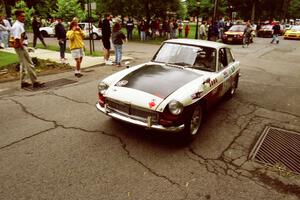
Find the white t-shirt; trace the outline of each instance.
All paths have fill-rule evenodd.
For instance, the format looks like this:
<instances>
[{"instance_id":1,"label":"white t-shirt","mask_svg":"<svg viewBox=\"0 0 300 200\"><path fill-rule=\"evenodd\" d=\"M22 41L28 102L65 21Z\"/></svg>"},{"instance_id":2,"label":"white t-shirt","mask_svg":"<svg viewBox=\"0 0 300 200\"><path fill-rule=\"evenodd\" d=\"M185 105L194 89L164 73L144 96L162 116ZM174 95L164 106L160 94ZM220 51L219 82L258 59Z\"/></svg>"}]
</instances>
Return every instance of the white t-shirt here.
<instances>
[{"instance_id":1,"label":"white t-shirt","mask_svg":"<svg viewBox=\"0 0 300 200\"><path fill-rule=\"evenodd\" d=\"M13 25L11 29L12 35L14 38L15 39L22 39L23 41L23 45L28 45L28 40L25 30L24 25L25 24L17 20L16 21Z\"/></svg>"}]
</instances>

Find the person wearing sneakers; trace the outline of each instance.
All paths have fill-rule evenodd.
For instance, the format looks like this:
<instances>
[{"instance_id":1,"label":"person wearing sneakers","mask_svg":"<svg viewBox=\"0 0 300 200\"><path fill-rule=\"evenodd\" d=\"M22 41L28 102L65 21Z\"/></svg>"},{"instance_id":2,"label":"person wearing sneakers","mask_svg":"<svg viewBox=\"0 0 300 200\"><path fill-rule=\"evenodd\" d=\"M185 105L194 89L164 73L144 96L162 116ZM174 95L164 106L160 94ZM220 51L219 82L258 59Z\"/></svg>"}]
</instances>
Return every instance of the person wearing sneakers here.
<instances>
[{"instance_id":1,"label":"person wearing sneakers","mask_svg":"<svg viewBox=\"0 0 300 200\"><path fill-rule=\"evenodd\" d=\"M70 48L72 56L75 59L76 63L75 76L79 78L82 76L80 69L81 68L81 64L84 54L84 43L83 41L84 37L84 33L78 25L78 24L77 20L73 20L70 24L70 28L68 32L67 33L67 37L70 41Z\"/></svg>"},{"instance_id":2,"label":"person wearing sneakers","mask_svg":"<svg viewBox=\"0 0 300 200\"><path fill-rule=\"evenodd\" d=\"M65 57L66 43L66 31L62 23L62 19L59 17L58 19L57 17L57 22L58 22L55 27L55 34L57 38L59 44L60 50L60 59L61 63L65 63L66 59Z\"/></svg>"},{"instance_id":3,"label":"person wearing sneakers","mask_svg":"<svg viewBox=\"0 0 300 200\"><path fill-rule=\"evenodd\" d=\"M104 58L105 64L110 65L114 64L109 60L110 54L111 44L110 46L111 29L110 25L111 15L106 13L105 18L102 23L102 41L104 49Z\"/></svg>"},{"instance_id":4,"label":"person wearing sneakers","mask_svg":"<svg viewBox=\"0 0 300 200\"><path fill-rule=\"evenodd\" d=\"M25 18L25 12L22 10L15 10L16 20L11 29L12 34L14 38L14 48L20 62L20 70L21 88L31 86L31 84L25 81L25 75L24 71L27 71L28 74L30 79L31 79L32 85L35 88L44 86L44 83L38 82L36 73L34 69L34 65L30 56L28 52L27 45L28 47L28 38L27 38L24 26Z\"/></svg>"},{"instance_id":5,"label":"person wearing sneakers","mask_svg":"<svg viewBox=\"0 0 300 200\"><path fill-rule=\"evenodd\" d=\"M121 67L122 53L122 49L123 41L126 41L126 37L123 32L119 31L121 30L121 26L120 23L116 23L113 28L112 35L112 41L114 46L115 52L115 62L117 67Z\"/></svg>"}]
</instances>

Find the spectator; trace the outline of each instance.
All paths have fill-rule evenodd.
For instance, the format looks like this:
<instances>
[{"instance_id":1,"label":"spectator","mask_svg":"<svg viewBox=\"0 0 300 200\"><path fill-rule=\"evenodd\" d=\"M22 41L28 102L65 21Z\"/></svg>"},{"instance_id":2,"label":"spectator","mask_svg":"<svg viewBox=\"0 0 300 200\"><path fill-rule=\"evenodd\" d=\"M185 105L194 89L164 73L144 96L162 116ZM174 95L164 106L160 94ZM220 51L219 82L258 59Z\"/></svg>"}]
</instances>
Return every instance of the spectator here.
<instances>
[{"instance_id":1,"label":"spectator","mask_svg":"<svg viewBox=\"0 0 300 200\"><path fill-rule=\"evenodd\" d=\"M33 34L34 34L33 39L33 47L36 48L37 37L38 38L39 38L42 43L46 49L47 47L46 43L45 43L42 35L39 29L40 29L41 25L41 24L35 15L33 18L32 24Z\"/></svg>"},{"instance_id":2,"label":"spectator","mask_svg":"<svg viewBox=\"0 0 300 200\"><path fill-rule=\"evenodd\" d=\"M146 39L146 28L147 30L146 25L144 21L145 20L141 20L141 22L139 26L140 30L140 35L141 41L145 41Z\"/></svg>"},{"instance_id":3,"label":"spectator","mask_svg":"<svg viewBox=\"0 0 300 200\"><path fill-rule=\"evenodd\" d=\"M181 38L182 37L183 25L182 20L179 20L178 25L178 37Z\"/></svg>"},{"instance_id":4,"label":"spectator","mask_svg":"<svg viewBox=\"0 0 300 200\"><path fill-rule=\"evenodd\" d=\"M84 37L84 33L78 25L78 22L75 20L70 23L70 28L68 32L67 33L67 37L70 41L70 48L72 56L75 59L76 63L75 76L79 78L84 75L82 75L80 70L82 61L84 54L84 43L83 41Z\"/></svg>"},{"instance_id":5,"label":"spectator","mask_svg":"<svg viewBox=\"0 0 300 200\"><path fill-rule=\"evenodd\" d=\"M56 24L55 29L55 34L58 40L59 45L60 49L60 61L63 63L65 63L66 59L65 57L66 43L66 31L63 24L62 25L62 20L59 16L57 19L57 21L58 23Z\"/></svg>"},{"instance_id":6,"label":"spectator","mask_svg":"<svg viewBox=\"0 0 300 200\"><path fill-rule=\"evenodd\" d=\"M134 27L134 23L132 19L130 17L126 23L127 36L128 40L132 40L132 34Z\"/></svg>"},{"instance_id":7,"label":"spectator","mask_svg":"<svg viewBox=\"0 0 300 200\"><path fill-rule=\"evenodd\" d=\"M126 39L125 35L120 31L121 29L121 25L118 23L116 23L113 28L112 35L112 40L115 50L115 62L117 67L121 67L122 53L122 49L123 41L127 40Z\"/></svg>"},{"instance_id":8,"label":"spectator","mask_svg":"<svg viewBox=\"0 0 300 200\"><path fill-rule=\"evenodd\" d=\"M201 40L205 40L207 35L206 30L206 23L207 22L203 21L200 26L199 29L199 35Z\"/></svg>"},{"instance_id":9,"label":"spectator","mask_svg":"<svg viewBox=\"0 0 300 200\"><path fill-rule=\"evenodd\" d=\"M213 41L217 41L219 33L217 24L219 23L217 22L213 23L215 24L209 26L208 29L208 40Z\"/></svg>"},{"instance_id":10,"label":"spectator","mask_svg":"<svg viewBox=\"0 0 300 200\"><path fill-rule=\"evenodd\" d=\"M8 48L9 38L9 33L11 28L9 23L8 21L3 18L5 17L0 16L0 33L2 38L2 42L1 41L0 39L0 47L2 48L1 44L3 42L4 46L4 48Z\"/></svg>"},{"instance_id":11,"label":"spectator","mask_svg":"<svg viewBox=\"0 0 300 200\"><path fill-rule=\"evenodd\" d=\"M171 31L171 38L176 38L178 26L178 22L177 24L176 19L174 19L172 25L173 25Z\"/></svg>"},{"instance_id":12,"label":"spectator","mask_svg":"<svg viewBox=\"0 0 300 200\"><path fill-rule=\"evenodd\" d=\"M111 47L110 43L111 31L111 24L110 26L111 15L106 13L105 18L102 23L102 41L104 49L104 60L106 65L112 65L112 61L110 59L109 61L110 55L110 51Z\"/></svg>"},{"instance_id":13,"label":"spectator","mask_svg":"<svg viewBox=\"0 0 300 200\"><path fill-rule=\"evenodd\" d=\"M187 22L185 26L185 38L189 38L188 37L190 30L189 22Z\"/></svg>"},{"instance_id":14,"label":"spectator","mask_svg":"<svg viewBox=\"0 0 300 200\"><path fill-rule=\"evenodd\" d=\"M17 19L13 25L11 30L14 38L14 48L20 62L20 72L21 88L27 87L31 85L31 84L25 81L25 71L27 71L27 75L28 74L34 88L43 87L45 83L38 82L36 73L34 70L34 65L29 54L27 49L28 43L28 39L25 30L24 26L25 18L25 12L21 10L17 10L15 11L16 19Z\"/></svg>"}]
</instances>

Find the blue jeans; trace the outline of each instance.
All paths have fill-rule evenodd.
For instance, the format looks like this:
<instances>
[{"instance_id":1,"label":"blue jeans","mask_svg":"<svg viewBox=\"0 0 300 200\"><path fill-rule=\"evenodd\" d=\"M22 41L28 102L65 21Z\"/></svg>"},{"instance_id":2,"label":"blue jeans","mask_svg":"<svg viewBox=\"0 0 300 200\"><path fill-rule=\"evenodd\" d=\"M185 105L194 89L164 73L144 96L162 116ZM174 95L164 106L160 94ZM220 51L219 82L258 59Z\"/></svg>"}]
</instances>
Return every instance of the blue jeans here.
<instances>
[{"instance_id":1,"label":"blue jeans","mask_svg":"<svg viewBox=\"0 0 300 200\"><path fill-rule=\"evenodd\" d=\"M140 35L141 39L141 41L147 40L146 39L146 35L145 31L141 31Z\"/></svg>"},{"instance_id":2,"label":"blue jeans","mask_svg":"<svg viewBox=\"0 0 300 200\"><path fill-rule=\"evenodd\" d=\"M122 45L114 44L115 52L115 60L116 64L120 64L122 59Z\"/></svg>"},{"instance_id":3,"label":"blue jeans","mask_svg":"<svg viewBox=\"0 0 300 200\"><path fill-rule=\"evenodd\" d=\"M271 42L272 44L275 40L277 44L278 42L279 44L278 34L273 34L273 37Z\"/></svg>"},{"instance_id":4,"label":"blue jeans","mask_svg":"<svg viewBox=\"0 0 300 200\"><path fill-rule=\"evenodd\" d=\"M2 35L2 41L4 45L4 48L8 48L9 38L9 34L7 32L3 32Z\"/></svg>"}]
</instances>

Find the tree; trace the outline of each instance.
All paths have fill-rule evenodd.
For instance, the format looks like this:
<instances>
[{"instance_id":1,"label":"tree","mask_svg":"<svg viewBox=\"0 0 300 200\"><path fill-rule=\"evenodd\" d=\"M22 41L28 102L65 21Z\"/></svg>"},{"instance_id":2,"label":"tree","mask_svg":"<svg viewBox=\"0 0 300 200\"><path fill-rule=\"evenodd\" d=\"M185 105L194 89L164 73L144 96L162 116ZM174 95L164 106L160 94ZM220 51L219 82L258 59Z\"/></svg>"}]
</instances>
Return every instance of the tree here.
<instances>
[{"instance_id":1,"label":"tree","mask_svg":"<svg viewBox=\"0 0 300 200\"><path fill-rule=\"evenodd\" d=\"M118 15L125 16L130 16L136 18L146 18L148 22L151 18L156 17L163 17L161 18L167 17L167 13L173 12L176 16L176 12L180 9L180 0L158 0L154 1L150 0L97 0L97 12L102 14L108 12L116 16Z\"/></svg>"},{"instance_id":2,"label":"tree","mask_svg":"<svg viewBox=\"0 0 300 200\"><path fill-rule=\"evenodd\" d=\"M82 10L81 6L78 2L78 0L58 0L56 6L57 4L57 9L52 12L51 15L54 17L61 17L65 20L67 21L71 21L74 17L76 17L81 20L85 19L86 15L84 11Z\"/></svg>"}]
</instances>

